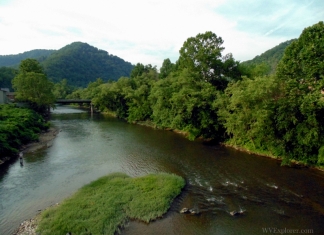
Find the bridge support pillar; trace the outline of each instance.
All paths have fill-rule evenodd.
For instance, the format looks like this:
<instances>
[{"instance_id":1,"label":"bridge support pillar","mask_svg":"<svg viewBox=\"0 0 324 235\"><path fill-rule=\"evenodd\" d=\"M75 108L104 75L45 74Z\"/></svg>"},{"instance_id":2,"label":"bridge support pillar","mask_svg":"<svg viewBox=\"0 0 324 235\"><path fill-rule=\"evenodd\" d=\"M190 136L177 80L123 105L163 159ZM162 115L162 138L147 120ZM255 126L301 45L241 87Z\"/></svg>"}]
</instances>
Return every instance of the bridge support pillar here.
<instances>
[{"instance_id":1,"label":"bridge support pillar","mask_svg":"<svg viewBox=\"0 0 324 235\"><path fill-rule=\"evenodd\" d=\"M93 114L93 105L94 104L90 103L91 114Z\"/></svg>"}]
</instances>

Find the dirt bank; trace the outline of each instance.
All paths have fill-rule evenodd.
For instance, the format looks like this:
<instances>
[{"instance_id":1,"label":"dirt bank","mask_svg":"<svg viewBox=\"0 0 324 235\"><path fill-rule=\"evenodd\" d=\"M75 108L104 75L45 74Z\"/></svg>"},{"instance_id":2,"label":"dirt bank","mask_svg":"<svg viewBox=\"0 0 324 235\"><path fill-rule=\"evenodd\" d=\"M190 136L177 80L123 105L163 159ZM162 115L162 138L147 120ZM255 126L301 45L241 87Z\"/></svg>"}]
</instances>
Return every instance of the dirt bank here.
<instances>
[{"instance_id":1,"label":"dirt bank","mask_svg":"<svg viewBox=\"0 0 324 235\"><path fill-rule=\"evenodd\" d=\"M39 137L39 139L37 142L33 142L23 146L20 150L24 153L34 152L38 150L52 146L54 138L56 137L60 130L54 127L50 127L46 132L42 132Z\"/></svg>"},{"instance_id":2,"label":"dirt bank","mask_svg":"<svg viewBox=\"0 0 324 235\"><path fill-rule=\"evenodd\" d=\"M34 152L38 150L52 146L54 138L56 137L59 132L59 129L55 127L51 127L45 132L40 133L39 136L39 140L22 146L20 149L21 152L25 153ZM9 157L0 160L0 165L1 165L7 162L13 161L15 158L15 156L10 156L12 157L7 156Z\"/></svg>"}]
</instances>

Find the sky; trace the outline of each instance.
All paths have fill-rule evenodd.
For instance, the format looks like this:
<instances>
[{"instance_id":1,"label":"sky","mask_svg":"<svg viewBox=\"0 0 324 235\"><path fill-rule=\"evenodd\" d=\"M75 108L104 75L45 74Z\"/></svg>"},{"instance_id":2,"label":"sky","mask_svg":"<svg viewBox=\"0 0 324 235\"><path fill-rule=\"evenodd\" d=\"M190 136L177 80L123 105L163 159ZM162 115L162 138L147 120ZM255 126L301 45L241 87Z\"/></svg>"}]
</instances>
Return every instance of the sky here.
<instances>
[{"instance_id":1,"label":"sky","mask_svg":"<svg viewBox=\"0 0 324 235\"><path fill-rule=\"evenodd\" d=\"M224 55L231 52L236 60L243 61L249 60L284 41L299 37L303 29L324 20L324 0L318 0L160 0L21 0L0 0L0 55L16 54L35 49L58 49L77 41L84 42L117 56L131 63L151 64L159 69L166 58L174 62L179 58L179 51L183 44L188 38L207 31L211 31L224 40Z\"/></svg>"}]
</instances>

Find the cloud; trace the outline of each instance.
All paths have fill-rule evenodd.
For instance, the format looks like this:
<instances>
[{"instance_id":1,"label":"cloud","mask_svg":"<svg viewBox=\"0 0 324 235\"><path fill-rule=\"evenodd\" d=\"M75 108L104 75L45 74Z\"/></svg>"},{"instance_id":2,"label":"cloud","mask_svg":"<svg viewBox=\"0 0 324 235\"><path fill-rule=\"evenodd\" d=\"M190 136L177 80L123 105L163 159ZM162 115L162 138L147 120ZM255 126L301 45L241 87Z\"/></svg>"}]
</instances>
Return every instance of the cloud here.
<instances>
[{"instance_id":1,"label":"cloud","mask_svg":"<svg viewBox=\"0 0 324 235\"><path fill-rule=\"evenodd\" d=\"M81 1L63 0L50 1L28 0L6 0L6 4L0 4L0 54L14 54L33 49L58 49L75 41L82 41L120 57L134 64L138 62L145 64L151 63L159 68L165 58L170 58L174 63L179 56L178 52L186 39L208 31L212 31L225 40L226 53L232 52L235 58L241 60L247 60L284 41L298 36L303 28L318 22L323 15L324 3L320 0L298 2L291 0L256 1L248 0L190 0L186 1L174 0L139 0L135 1L127 0L110 1L104 0Z\"/></svg>"}]
</instances>

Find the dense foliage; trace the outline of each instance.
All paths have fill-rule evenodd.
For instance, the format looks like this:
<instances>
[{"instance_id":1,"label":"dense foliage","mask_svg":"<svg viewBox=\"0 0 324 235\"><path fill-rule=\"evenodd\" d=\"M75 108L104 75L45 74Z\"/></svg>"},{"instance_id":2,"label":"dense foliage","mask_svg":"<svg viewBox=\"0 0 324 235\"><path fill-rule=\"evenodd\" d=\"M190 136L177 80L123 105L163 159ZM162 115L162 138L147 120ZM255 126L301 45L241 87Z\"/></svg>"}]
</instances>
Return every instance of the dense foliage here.
<instances>
[{"instance_id":1,"label":"dense foliage","mask_svg":"<svg viewBox=\"0 0 324 235\"><path fill-rule=\"evenodd\" d=\"M35 110L41 113L45 113L47 109L55 103L55 98L53 92L52 94L54 84L48 80L47 76L44 74L43 69L37 60L33 59L26 59L21 62L19 68L19 72L17 76L13 79L12 83L15 90L15 100L20 101L28 102L31 107Z\"/></svg>"},{"instance_id":2,"label":"dense foliage","mask_svg":"<svg viewBox=\"0 0 324 235\"><path fill-rule=\"evenodd\" d=\"M48 128L48 124L44 121L43 117L33 111L29 109L16 107L13 105L0 105L0 160L9 157L18 152L19 148L24 144L38 139L38 133Z\"/></svg>"},{"instance_id":3,"label":"dense foliage","mask_svg":"<svg viewBox=\"0 0 324 235\"><path fill-rule=\"evenodd\" d=\"M324 82L323 78L324 70L324 22L319 23L305 29L298 40L294 41L286 48L285 53L277 68L275 77L267 76L245 80L241 82L231 83L225 91L224 100L220 102L222 106L220 114L230 138L229 142L253 151L270 153L271 155L284 157L284 164L294 160L310 164L324 164L323 148L324 142L324 101L323 94Z\"/></svg>"},{"instance_id":4,"label":"dense foliage","mask_svg":"<svg viewBox=\"0 0 324 235\"><path fill-rule=\"evenodd\" d=\"M185 184L184 179L178 176L164 173L156 174L151 174L136 178L132 178L122 173L114 173L99 179L81 188L77 193L57 207L47 209L46 211L42 212L41 219L38 228L38 232L45 235L72 234L116 234L125 225L127 218L139 220L143 221L147 223L160 217L168 210L173 200L181 191Z\"/></svg>"},{"instance_id":5,"label":"dense foliage","mask_svg":"<svg viewBox=\"0 0 324 235\"><path fill-rule=\"evenodd\" d=\"M116 80L122 76L129 76L132 69L133 65L116 56L110 54L104 50L100 50L85 43L75 42L68 45L53 53L44 61L42 63L45 72L52 81L56 83L65 78L70 85L78 87L86 87L89 83L94 81L98 78L101 78L106 81L111 80Z\"/></svg>"},{"instance_id":6,"label":"dense foliage","mask_svg":"<svg viewBox=\"0 0 324 235\"><path fill-rule=\"evenodd\" d=\"M289 43L274 75L267 75L267 63L261 63L253 67L247 67L236 61L231 54L223 55L222 39L211 32L207 32L188 39L180 50L179 60L174 64L168 59L164 60L159 74L154 66L137 63L129 77L123 77L116 81L106 83L101 80L90 84L88 88L76 90L70 97L92 99L94 105L101 111L107 111L130 122L145 122L158 128L175 129L185 132L190 139L200 137L221 141L259 153L283 158L283 163L289 163L292 159L309 164L324 164L324 110L323 104L324 82L323 78L324 70L324 42L323 22L305 29L298 40L291 41L280 46L280 52ZM272 52L276 55L281 54Z\"/></svg>"},{"instance_id":7,"label":"dense foliage","mask_svg":"<svg viewBox=\"0 0 324 235\"><path fill-rule=\"evenodd\" d=\"M18 71L16 69L8 67L0 67L0 88L9 88L9 90L12 90L12 82L13 78L17 75Z\"/></svg>"}]
</instances>

